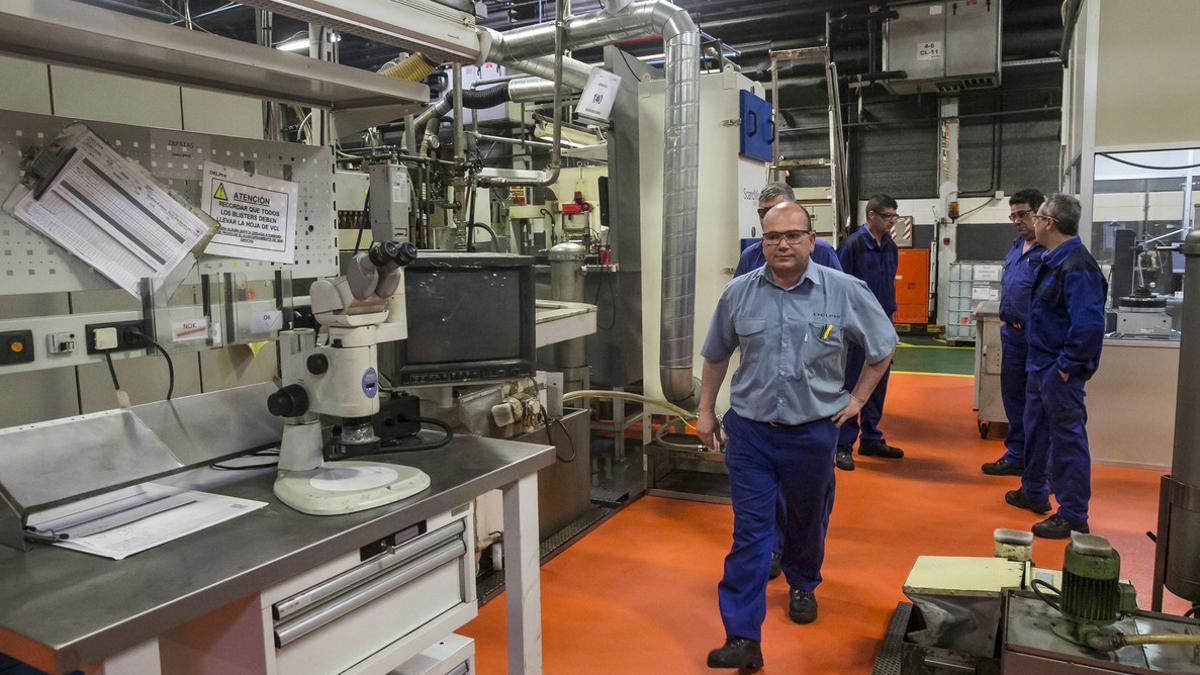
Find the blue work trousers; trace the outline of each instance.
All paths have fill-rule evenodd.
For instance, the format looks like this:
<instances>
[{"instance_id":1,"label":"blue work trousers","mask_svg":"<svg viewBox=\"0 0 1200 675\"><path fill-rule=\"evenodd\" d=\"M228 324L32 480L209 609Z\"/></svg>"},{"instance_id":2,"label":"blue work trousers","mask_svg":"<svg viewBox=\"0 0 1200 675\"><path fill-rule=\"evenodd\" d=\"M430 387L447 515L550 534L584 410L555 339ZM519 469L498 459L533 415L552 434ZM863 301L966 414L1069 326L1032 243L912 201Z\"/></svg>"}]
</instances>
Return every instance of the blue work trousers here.
<instances>
[{"instance_id":1,"label":"blue work trousers","mask_svg":"<svg viewBox=\"0 0 1200 675\"><path fill-rule=\"evenodd\" d=\"M852 446L859 439L861 430L861 439L867 441L880 441L885 437L878 427L882 417L890 370L890 365L883 375L880 381L863 406L858 416L847 420L840 428L838 445ZM857 384L865 361L865 353L861 347L851 343L848 350L844 384L846 391L851 392Z\"/></svg>"},{"instance_id":2,"label":"blue work trousers","mask_svg":"<svg viewBox=\"0 0 1200 675\"><path fill-rule=\"evenodd\" d=\"M1025 466L1025 455L1024 448L1025 438L1023 418L1025 409L1027 380L1026 365L1028 345L1024 332L1006 325L1001 328L1001 342L1002 352L1000 382L1001 396L1008 426L1005 442L1005 452L1002 459L1013 465L1020 467Z\"/></svg>"},{"instance_id":3,"label":"blue work trousers","mask_svg":"<svg viewBox=\"0 0 1200 675\"><path fill-rule=\"evenodd\" d=\"M727 635L759 641L766 610L766 591L772 548L775 541L776 503L781 493L786 504L786 534L781 566L790 586L812 592L820 582L826 532L834 498L834 456L838 430L829 418L794 426L775 426L742 418L731 410L724 416L724 426L729 438L726 454L734 516L733 544L725 560L723 577L718 586L719 607Z\"/></svg>"},{"instance_id":4,"label":"blue work trousers","mask_svg":"<svg viewBox=\"0 0 1200 675\"><path fill-rule=\"evenodd\" d=\"M1073 375L1064 383L1055 366L1028 373L1024 418L1025 436L1025 466L1021 480L1021 490L1035 502L1044 501L1052 492L1059 504L1058 514L1072 523L1086 522L1090 495L1090 454L1086 430L1087 413L1084 403L1084 381Z\"/></svg>"}]
</instances>

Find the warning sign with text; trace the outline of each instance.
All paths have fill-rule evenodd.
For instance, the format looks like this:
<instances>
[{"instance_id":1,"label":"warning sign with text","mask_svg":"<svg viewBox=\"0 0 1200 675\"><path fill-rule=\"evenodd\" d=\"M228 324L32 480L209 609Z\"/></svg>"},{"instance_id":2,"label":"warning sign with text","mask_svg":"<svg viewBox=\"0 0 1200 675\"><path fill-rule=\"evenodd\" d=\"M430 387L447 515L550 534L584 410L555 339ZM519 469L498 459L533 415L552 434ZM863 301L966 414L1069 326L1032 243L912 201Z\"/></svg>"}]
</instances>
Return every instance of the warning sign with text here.
<instances>
[{"instance_id":1,"label":"warning sign with text","mask_svg":"<svg viewBox=\"0 0 1200 675\"><path fill-rule=\"evenodd\" d=\"M296 183L247 173L206 161L203 182L202 209L220 223L220 228L206 249L206 254L289 264L295 263L295 235L298 188Z\"/></svg>"}]
</instances>

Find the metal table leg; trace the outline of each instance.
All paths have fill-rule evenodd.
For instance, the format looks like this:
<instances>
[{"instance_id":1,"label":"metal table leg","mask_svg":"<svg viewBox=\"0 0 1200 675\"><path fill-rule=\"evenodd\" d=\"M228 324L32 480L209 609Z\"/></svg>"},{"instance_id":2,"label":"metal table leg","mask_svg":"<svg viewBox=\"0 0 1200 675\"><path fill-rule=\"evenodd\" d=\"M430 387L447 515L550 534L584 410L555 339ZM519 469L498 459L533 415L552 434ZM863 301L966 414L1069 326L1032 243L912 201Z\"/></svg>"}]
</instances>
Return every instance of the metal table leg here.
<instances>
[{"instance_id":1,"label":"metal table leg","mask_svg":"<svg viewBox=\"0 0 1200 675\"><path fill-rule=\"evenodd\" d=\"M508 662L508 675L541 675L542 669L540 595L538 504L537 474L533 473L504 487L503 494L505 578Z\"/></svg>"},{"instance_id":2,"label":"metal table leg","mask_svg":"<svg viewBox=\"0 0 1200 675\"><path fill-rule=\"evenodd\" d=\"M99 670L95 671L88 670L89 675L161 675L162 671L158 640L156 637L139 644L107 658L103 662Z\"/></svg>"}]
</instances>

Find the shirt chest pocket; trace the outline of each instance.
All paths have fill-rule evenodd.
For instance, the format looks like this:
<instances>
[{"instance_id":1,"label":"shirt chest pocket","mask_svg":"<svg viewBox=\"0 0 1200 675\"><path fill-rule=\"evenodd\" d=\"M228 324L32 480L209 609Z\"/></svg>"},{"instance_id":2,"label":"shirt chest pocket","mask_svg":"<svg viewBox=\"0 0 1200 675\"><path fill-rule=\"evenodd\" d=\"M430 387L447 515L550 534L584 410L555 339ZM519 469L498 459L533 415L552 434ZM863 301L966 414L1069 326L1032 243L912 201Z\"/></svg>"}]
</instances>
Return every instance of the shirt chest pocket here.
<instances>
[{"instance_id":1,"label":"shirt chest pocket","mask_svg":"<svg viewBox=\"0 0 1200 675\"><path fill-rule=\"evenodd\" d=\"M808 333L804 343L802 366L809 376L819 379L832 379L840 382L843 376L843 368L842 361L844 345L844 334L841 324L811 322L807 327Z\"/></svg>"},{"instance_id":2,"label":"shirt chest pocket","mask_svg":"<svg viewBox=\"0 0 1200 675\"><path fill-rule=\"evenodd\" d=\"M766 338L767 319L763 318L745 317L738 317L734 323L734 329L737 334L739 345L743 351L763 346Z\"/></svg>"},{"instance_id":3,"label":"shirt chest pocket","mask_svg":"<svg viewBox=\"0 0 1200 675\"><path fill-rule=\"evenodd\" d=\"M1059 305L1062 298L1063 288L1062 279L1057 275L1052 275L1043 279L1038 287L1036 294L1037 298L1042 302L1050 306L1055 307Z\"/></svg>"}]
</instances>

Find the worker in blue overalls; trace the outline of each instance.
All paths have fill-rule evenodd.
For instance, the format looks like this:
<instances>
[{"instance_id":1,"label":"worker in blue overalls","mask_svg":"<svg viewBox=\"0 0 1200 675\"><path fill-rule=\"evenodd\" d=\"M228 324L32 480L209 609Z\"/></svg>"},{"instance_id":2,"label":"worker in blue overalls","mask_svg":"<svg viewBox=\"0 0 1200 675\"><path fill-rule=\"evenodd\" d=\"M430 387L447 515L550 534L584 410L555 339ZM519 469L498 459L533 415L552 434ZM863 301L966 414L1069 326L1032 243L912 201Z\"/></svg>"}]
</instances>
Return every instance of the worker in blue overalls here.
<instances>
[{"instance_id":1,"label":"worker in blue overalls","mask_svg":"<svg viewBox=\"0 0 1200 675\"><path fill-rule=\"evenodd\" d=\"M1049 493L1053 493L1059 505L1056 513L1031 527L1035 536L1054 539L1069 538L1071 531L1088 532L1088 504L1090 497L1090 455L1087 436L1084 385L1098 368L1105 327L1104 309L1108 283L1098 265L1077 235L1081 210L1078 200L1069 195L1053 194L1040 207L1034 223L1036 239L1046 250L1034 278L1028 329L1027 386L1025 414L1025 462L1020 489L1007 492L1004 499L1011 505L1044 515L1050 508Z\"/></svg>"},{"instance_id":2,"label":"worker in blue overalls","mask_svg":"<svg viewBox=\"0 0 1200 675\"><path fill-rule=\"evenodd\" d=\"M890 233L899 218L896 201L885 194L875 194L869 200L866 207L866 223L839 243L838 252L843 271L865 281L890 320L896 311L895 280L898 264L898 249ZM883 375L859 415L842 425L835 459L838 469L854 470L854 462L852 454L854 443L859 440L859 455L896 459L903 457L903 451L887 443L879 426L883 411L890 370ZM851 345L845 371L845 389L854 390L864 363L863 350Z\"/></svg>"},{"instance_id":3,"label":"worker in blue overalls","mask_svg":"<svg viewBox=\"0 0 1200 675\"><path fill-rule=\"evenodd\" d=\"M696 432L707 447L716 450L723 439L714 406L734 350L741 350L740 364L731 382L731 407L722 420L729 439L726 456L734 515L733 542L718 589L719 604L727 641L708 655L709 667L755 669L764 665L760 645L778 494L784 494L787 513L783 571L790 586L788 616L797 623L810 623L818 617L814 590L820 582L826 529L834 492L833 456L837 440L837 426L857 414L890 363L897 341L895 330L866 285L840 272L811 263L814 236L802 207L794 203L782 203L769 210L762 223L766 266L732 280L718 301L701 354L704 358ZM861 344L869 362L853 392L842 388L846 344Z\"/></svg>"},{"instance_id":4,"label":"worker in blue overalls","mask_svg":"<svg viewBox=\"0 0 1200 675\"><path fill-rule=\"evenodd\" d=\"M785 183L775 182L767 185L760 192L758 199L758 210L760 224L766 213L777 204L797 201L792 188ZM782 494L777 501L776 520L776 539L772 554L769 579L773 580L780 576L782 569L781 565L786 516ZM760 239L743 250L734 274L735 278L765 266L766 259L763 252L762 240ZM841 266L833 246L814 236L815 245L810 261L841 271ZM811 217L805 209L806 227L811 228Z\"/></svg>"},{"instance_id":5,"label":"worker in blue overalls","mask_svg":"<svg viewBox=\"0 0 1200 675\"><path fill-rule=\"evenodd\" d=\"M768 211L777 204L785 202L796 202L795 193L787 183L775 182L764 187L759 193L757 210L760 222ZM764 266L766 261L761 240L757 240L742 251L734 275L737 277ZM820 238L814 238L815 245L811 260L817 263L840 271L842 268L834 247Z\"/></svg>"},{"instance_id":6,"label":"worker in blue overalls","mask_svg":"<svg viewBox=\"0 0 1200 675\"><path fill-rule=\"evenodd\" d=\"M1033 222L1036 213L1044 200L1044 195L1035 188L1018 191L1010 199L1010 220L1014 225L1018 234L1004 261L999 314L1001 322L1001 396L1008 424L1004 454L997 461L981 465L983 473L996 476L1021 475L1025 463L1023 418L1025 406L1027 342L1027 332L1031 290L1034 276L1045 249L1036 241Z\"/></svg>"}]
</instances>

